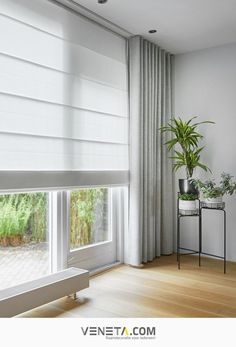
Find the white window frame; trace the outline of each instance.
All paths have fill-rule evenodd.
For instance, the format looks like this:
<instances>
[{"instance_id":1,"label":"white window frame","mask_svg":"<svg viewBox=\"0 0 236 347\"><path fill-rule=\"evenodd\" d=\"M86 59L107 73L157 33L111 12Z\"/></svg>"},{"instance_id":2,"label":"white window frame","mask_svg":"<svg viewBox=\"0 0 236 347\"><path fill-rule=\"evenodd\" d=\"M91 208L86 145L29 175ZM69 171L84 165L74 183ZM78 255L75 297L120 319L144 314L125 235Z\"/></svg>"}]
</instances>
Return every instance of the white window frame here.
<instances>
[{"instance_id":1,"label":"white window frame","mask_svg":"<svg viewBox=\"0 0 236 347\"><path fill-rule=\"evenodd\" d=\"M71 266L77 266L83 256L86 252L91 253L94 257L99 256L100 249L104 249L104 252L106 252L108 246L114 242L115 248L115 260L113 260L111 264L107 262L107 265L101 265L101 269L107 266L118 264L123 262L123 251L124 237L123 233L127 231L128 225L128 212L124 212L128 205L128 191L127 186L115 186L103 185L98 187L104 188L109 188L110 194L109 192L110 200L109 202L110 206L109 217L110 221L109 224L111 236L112 236L110 240L105 241L85 246L72 250L70 249L70 245L69 238L67 243L68 265ZM99 188L96 186L90 186L88 187L76 187L75 191L78 189L91 188ZM70 220L69 211L71 210L68 208L68 215L67 219ZM68 223L68 237L70 230L70 226ZM98 270L93 267L92 271ZM69 201L69 195L66 200ZM117 239L112 239L113 236Z\"/></svg>"}]
</instances>

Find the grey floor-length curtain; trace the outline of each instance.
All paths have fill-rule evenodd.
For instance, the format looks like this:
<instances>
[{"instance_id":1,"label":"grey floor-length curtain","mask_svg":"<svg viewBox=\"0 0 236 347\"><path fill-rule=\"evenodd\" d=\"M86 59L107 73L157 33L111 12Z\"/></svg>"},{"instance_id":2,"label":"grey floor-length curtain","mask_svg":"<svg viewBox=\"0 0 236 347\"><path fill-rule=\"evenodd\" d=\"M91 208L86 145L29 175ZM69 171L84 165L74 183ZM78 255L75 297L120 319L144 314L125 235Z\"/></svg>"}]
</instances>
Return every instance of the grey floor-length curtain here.
<instances>
[{"instance_id":1,"label":"grey floor-length curtain","mask_svg":"<svg viewBox=\"0 0 236 347\"><path fill-rule=\"evenodd\" d=\"M130 171L131 175L130 192L130 206L128 246L125 259L127 263L137 266L144 262L150 261L162 254L169 254L173 252L173 177L171 163L167 149L163 145L165 141L158 129L172 117L172 71L173 57L155 44L148 41L139 36L129 38L129 77L130 99Z\"/></svg>"}]
</instances>

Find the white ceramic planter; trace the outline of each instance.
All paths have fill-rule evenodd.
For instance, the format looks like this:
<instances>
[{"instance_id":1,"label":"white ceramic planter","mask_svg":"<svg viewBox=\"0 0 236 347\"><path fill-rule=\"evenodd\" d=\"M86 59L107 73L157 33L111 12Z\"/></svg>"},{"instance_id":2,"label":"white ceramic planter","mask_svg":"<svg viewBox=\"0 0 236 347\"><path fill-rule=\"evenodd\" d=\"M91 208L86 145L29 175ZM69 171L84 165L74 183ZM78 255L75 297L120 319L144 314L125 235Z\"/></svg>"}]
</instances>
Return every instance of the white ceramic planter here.
<instances>
[{"instance_id":1,"label":"white ceramic planter","mask_svg":"<svg viewBox=\"0 0 236 347\"><path fill-rule=\"evenodd\" d=\"M189 201L181 200L180 198L179 203L179 209L182 210L191 210L193 211L197 209L197 200L193 200Z\"/></svg>"},{"instance_id":2,"label":"white ceramic planter","mask_svg":"<svg viewBox=\"0 0 236 347\"><path fill-rule=\"evenodd\" d=\"M212 198L204 198L204 200L203 200L205 203L216 204L222 203L223 199L222 196L218 196L220 197Z\"/></svg>"}]
</instances>

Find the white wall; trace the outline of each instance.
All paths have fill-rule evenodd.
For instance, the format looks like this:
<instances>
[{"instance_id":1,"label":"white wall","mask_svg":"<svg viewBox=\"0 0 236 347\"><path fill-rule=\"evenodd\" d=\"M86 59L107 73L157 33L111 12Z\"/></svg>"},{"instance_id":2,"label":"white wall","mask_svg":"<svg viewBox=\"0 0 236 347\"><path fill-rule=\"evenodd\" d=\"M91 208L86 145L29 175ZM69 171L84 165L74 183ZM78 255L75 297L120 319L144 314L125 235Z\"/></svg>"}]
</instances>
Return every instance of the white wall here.
<instances>
[{"instance_id":1,"label":"white wall","mask_svg":"<svg viewBox=\"0 0 236 347\"><path fill-rule=\"evenodd\" d=\"M48 1L36 0L1 0L0 27L1 36L0 47L0 170L128 170L128 127L129 123L127 101L128 97L127 82L126 40L99 26Z\"/></svg>"},{"instance_id":2,"label":"white wall","mask_svg":"<svg viewBox=\"0 0 236 347\"><path fill-rule=\"evenodd\" d=\"M206 147L202 159L212 170L214 176L218 179L221 172L224 171L230 173L236 177L236 43L176 56L175 61L175 115L181 117L188 118L193 115L199 115L199 120L213 120L217 124L213 125L202 126L201 130L205 138L205 143ZM217 254L222 254L222 220L220 213L204 211L204 225L203 236L204 251ZM236 194L232 197L226 197L227 221L227 255L228 259L236 261ZM188 221L186 219L182 221L183 229L183 235L182 242L187 247L197 247L197 230L196 225L197 221ZM207 177L200 171L196 174L202 177ZM177 175L181 178L181 172Z\"/></svg>"}]
</instances>

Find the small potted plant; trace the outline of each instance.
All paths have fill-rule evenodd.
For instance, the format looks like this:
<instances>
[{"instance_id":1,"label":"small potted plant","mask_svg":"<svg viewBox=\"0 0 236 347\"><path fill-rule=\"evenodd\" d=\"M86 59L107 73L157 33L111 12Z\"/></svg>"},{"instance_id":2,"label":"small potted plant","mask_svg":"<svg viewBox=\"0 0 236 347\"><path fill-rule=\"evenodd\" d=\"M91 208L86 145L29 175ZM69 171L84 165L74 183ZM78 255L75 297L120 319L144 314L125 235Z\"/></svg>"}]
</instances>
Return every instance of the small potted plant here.
<instances>
[{"instance_id":1,"label":"small potted plant","mask_svg":"<svg viewBox=\"0 0 236 347\"><path fill-rule=\"evenodd\" d=\"M195 211L197 208L197 203L198 195L189 193L191 194L183 193L185 194L180 194L179 199L179 208L180 210Z\"/></svg>"},{"instance_id":2,"label":"small potted plant","mask_svg":"<svg viewBox=\"0 0 236 347\"><path fill-rule=\"evenodd\" d=\"M224 194L225 195L231 195L235 192L236 188L236 183L231 175L226 173L222 173L221 175L221 179L219 185L217 185L214 179L203 181L199 179L193 179L192 181L196 188L201 192L203 196L203 200L205 203L216 204L222 203Z\"/></svg>"}]
</instances>

